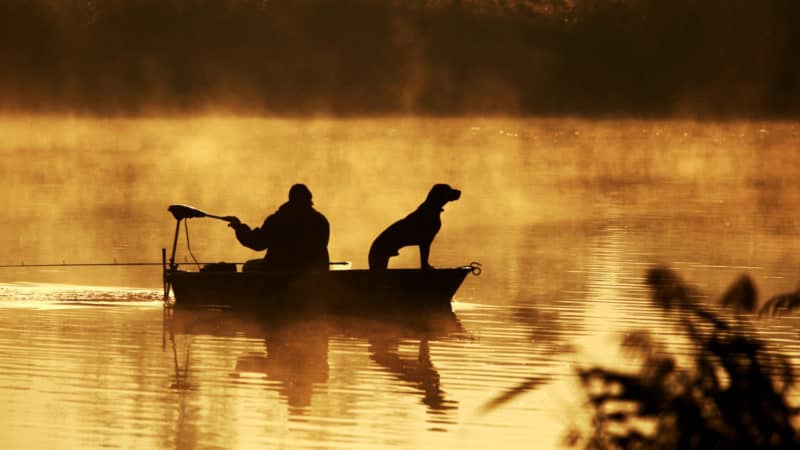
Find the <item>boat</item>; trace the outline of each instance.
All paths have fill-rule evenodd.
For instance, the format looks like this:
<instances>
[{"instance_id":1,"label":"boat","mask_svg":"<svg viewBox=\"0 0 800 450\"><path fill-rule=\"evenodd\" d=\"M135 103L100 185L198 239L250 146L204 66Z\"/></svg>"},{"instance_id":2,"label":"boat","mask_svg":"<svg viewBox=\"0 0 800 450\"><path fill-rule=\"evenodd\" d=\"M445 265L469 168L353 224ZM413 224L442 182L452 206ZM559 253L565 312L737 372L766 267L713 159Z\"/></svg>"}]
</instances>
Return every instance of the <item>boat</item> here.
<instances>
[{"instance_id":1,"label":"boat","mask_svg":"<svg viewBox=\"0 0 800 450\"><path fill-rule=\"evenodd\" d=\"M201 271L183 271L175 262L175 254L181 220L197 217L225 218L208 214L184 205L173 205L169 208L177 222L171 257L167 264L166 249L161 250L166 301L171 290L174 295L173 305L182 307L209 306L270 311L312 311L316 313L339 313L372 312L393 313L426 310L451 310L453 296L468 274L478 275L481 269L479 263L454 268L438 269L390 269L382 270L350 269L303 273L248 271L238 271L236 263L207 265Z\"/></svg>"},{"instance_id":2,"label":"boat","mask_svg":"<svg viewBox=\"0 0 800 450\"><path fill-rule=\"evenodd\" d=\"M166 281L172 288L177 306L217 306L241 308L276 309L299 309L343 313L365 310L386 311L406 311L412 309L435 309L450 308L453 296L467 275L475 270L475 265L455 268L423 270L413 269L363 270L356 269L300 274L275 272L227 272L166 270L165 275Z\"/></svg>"}]
</instances>

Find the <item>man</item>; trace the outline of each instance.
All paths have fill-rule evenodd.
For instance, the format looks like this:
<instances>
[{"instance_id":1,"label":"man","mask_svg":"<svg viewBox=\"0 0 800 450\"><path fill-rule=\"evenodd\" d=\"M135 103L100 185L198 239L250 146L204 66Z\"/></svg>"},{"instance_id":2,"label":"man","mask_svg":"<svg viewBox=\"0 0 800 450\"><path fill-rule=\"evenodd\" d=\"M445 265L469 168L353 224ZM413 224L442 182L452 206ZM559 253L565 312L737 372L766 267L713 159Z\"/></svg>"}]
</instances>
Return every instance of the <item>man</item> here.
<instances>
[{"instance_id":1,"label":"man","mask_svg":"<svg viewBox=\"0 0 800 450\"><path fill-rule=\"evenodd\" d=\"M247 262L243 270L289 271L294 272L328 270L329 258L327 247L329 239L329 224L326 218L313 208L312 193L304 184L294 184L289 191L289 201L285 203L273 214L266 218L261 227L252 229L237 218L232 216L227 218L235 231L238 241L243 245L254 250L268 250L263 260L252 260Z\"/></svg>"}]
</instances>

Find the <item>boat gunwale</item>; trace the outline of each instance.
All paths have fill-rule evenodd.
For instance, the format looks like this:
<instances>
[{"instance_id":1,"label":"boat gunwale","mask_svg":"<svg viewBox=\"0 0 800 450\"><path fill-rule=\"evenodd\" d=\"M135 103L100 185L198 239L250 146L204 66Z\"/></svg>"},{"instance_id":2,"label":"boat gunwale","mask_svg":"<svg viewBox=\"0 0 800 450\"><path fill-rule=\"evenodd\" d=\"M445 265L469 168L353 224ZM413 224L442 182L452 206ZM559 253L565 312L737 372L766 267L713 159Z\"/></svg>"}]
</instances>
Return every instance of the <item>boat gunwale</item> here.
<instances>
[{"instance_id":1,"label":"boat gunwale","mask_svg":"<svg viewBox=\"0 0 800 450\"><path fill-rule=\"evenodd\" d=\"M460 267L427 269L403 268L397 268L376 270L366 269L342 269L322 271L301 272L279 271L198 271L173 270L167 270L164 275L171 276L177 275L180 276L229 276L233 275L247 277L297 276L301 277L322 275L338 273L371 273L377 276L382 274L393 273L423 273L462 272L470 272L474 269L469 266L458 266Z\"/></svg>"}]
</instances>

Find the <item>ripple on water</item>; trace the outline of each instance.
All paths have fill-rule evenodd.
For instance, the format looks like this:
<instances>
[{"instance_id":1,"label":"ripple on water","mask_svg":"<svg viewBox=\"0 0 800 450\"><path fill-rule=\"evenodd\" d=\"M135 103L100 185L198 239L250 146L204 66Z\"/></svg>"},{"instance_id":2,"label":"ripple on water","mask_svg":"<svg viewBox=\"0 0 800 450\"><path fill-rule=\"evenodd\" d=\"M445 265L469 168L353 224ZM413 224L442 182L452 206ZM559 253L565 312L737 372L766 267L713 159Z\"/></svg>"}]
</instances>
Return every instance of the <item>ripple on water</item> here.
<instances>
[{"instance_id":1,"label":"ripple on water","mask_svg":"<svg viewBox=\"0 0 800 450\"><path fill-rule=\"evenodd\" d=\"M646 329L658 337L669 337L674 323L649 309L647 301L632 294L608 299L605 308L588 308L578 297L592 297L592 290L575 291L565 298L543 305L510 306L484 305L474 301L454 315L447 327L419 328L418 321L361 324L358 319L315 318L285 322L262 321L218 311L200 318L164 315L157 301L139 301L141 292L131 291L113 306L86 304L77 308L0 307L0 395L6 406L0 417L12 446L102 447L125 441L126 446L153 448L196 447L246 448L256 446L303 448L487 448L501 439L505 448L545 448L558 447L566 428L579 419L582 398L575 385L574 368L591 364L600 356L580 347L582 341L593 342L609 320L616 320L615 329ZM795 355L800 354L796 333L797 318L765 318L756 323L767 340ZM68 295L86 299L112 291L94 288L83 294L75 288ZM489 411L486 406L503 395L517 390L518 394ZM622 284L619 292L640 291L639 283ZM29 295L30 286L21 286L22 297ZM61 301L47 296L40 303ZM689 347L674 346L688 354Z\"/></svg>"}]
</instances>

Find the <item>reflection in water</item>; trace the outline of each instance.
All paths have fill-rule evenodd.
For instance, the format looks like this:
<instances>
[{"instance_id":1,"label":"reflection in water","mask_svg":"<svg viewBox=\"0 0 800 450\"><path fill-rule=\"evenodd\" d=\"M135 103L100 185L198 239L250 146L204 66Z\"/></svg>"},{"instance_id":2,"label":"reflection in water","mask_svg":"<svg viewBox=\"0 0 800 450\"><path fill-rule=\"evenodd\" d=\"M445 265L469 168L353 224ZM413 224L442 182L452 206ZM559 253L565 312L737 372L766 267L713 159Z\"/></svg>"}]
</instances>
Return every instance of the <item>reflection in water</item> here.
<instances>
[{"instance_id":1,"label":"reflection in water","mask_svg":"<svg viewBox=\"0 0 800 450\"><path fill-rule=\"evenodd\" d=\"M179 353L175 337L173 333L170 333L169 339L173 357L174 370L175 370L173 383L171 384L171 388L180 390L189 389L192 387L189 381L190 344L187 346L184 352L184 356L182 364L179 360Z\"/></svg>"},{"instance_id":2,"label":"reflection in water","mask_svg":"<svg viewBox=\"0 0 800 450\"><path fill-rule=\"evenodd\" d=\"M0 316L0 395L7 407L0 413L8 448L81 448L106 446L121 440L135 448L314 448L339 445L350 448L447 448L480 449L502 444L503 448L558 448L575 411L568 409L578 391L570 382L577 364L585 367L592 362L569 350L569 343L585 330L573 302L557 300L534 307L508 307L459 302L458 315L399 318L254 318L223 311L168 310L131 301L116 306L56 301L4 307ZM772 326L761 329L788 352L800 355L800 342L796 338L797 322L786 319L779 328ZM671 326L648 309L631 304L626 306L644 322L655 339L670 341ZM504 391L514 395L516 386L526 394L506 398L500 407L480 416L481 407ZM674 348L677 361L690 354L686 345ZM171 314L162 322L163 311Z\"/></svg>"},{"instance_id":3,"label":"reflection in water","mask_svg":"<svg viewBox=\"0 0 800 450\"><path fill-rule=\"evenodd\" d=\"M429 312L406 316L354 317L269 317L240 314L229 310L169 308L165 316L165 332L169 333L175 365L173 389L193 389L189 376L191 360L191 337L197 335L262 337L265 352L247 352L236 357L235 367L229 375L234 378L251 378L253 374L262 374L268 388L277 387L291 414L303 414L309 411L315 389L322 389L329 380L329 341L331 337L355 339L362 339L367 342L370 359L398 380L417 389L429 412L443 421L447 411L455 409L458 402L446 398L440 384L440 376L431 360L430 341L456 336L462 332L459 321L452 312ZM418 350L413 358L406 357L399 347L412 343ZM179 335L187 336L185 350L178 350L176 342Z\"/></svg>"},{"instance_id":4,"label":"reflection in water","mask_svg":"<svg viewBox=\"0 0 800 450\"><path fill-rule=\"evenodd\" d=\"M440 384L440 376L431 360L429 341L425 336L419 340L417 357L413 359L403 358L398 348L400 342L398 338L390 336L380 336L370 339L370 345L371 359L383 367L402 381L421 391L422 395L422 403L428 406L428 411L437 416L445 416L448 410L457 409L457 401L446 399ZM440 420L445 420L445 417L440 417Z\"/></svg>"},{"instance_id":5,"label":"reflection in water","mask_svg":"<svg viewBox=\"0 0 800 450\"><path fill-rule=\"evenodd\" d=\"M292 323L285 323L265 330L265 338L266 356L255 354L238 356L234 375L244 372L256 372L265 374L267 380L277 381L281 386L281 392L288 403L290 414L302 414L311 404L311 398L315 384L327 382L328 376L328 333L325 329L325 324L311 321L300 321Z\"/></svg>"}]
</instances>

